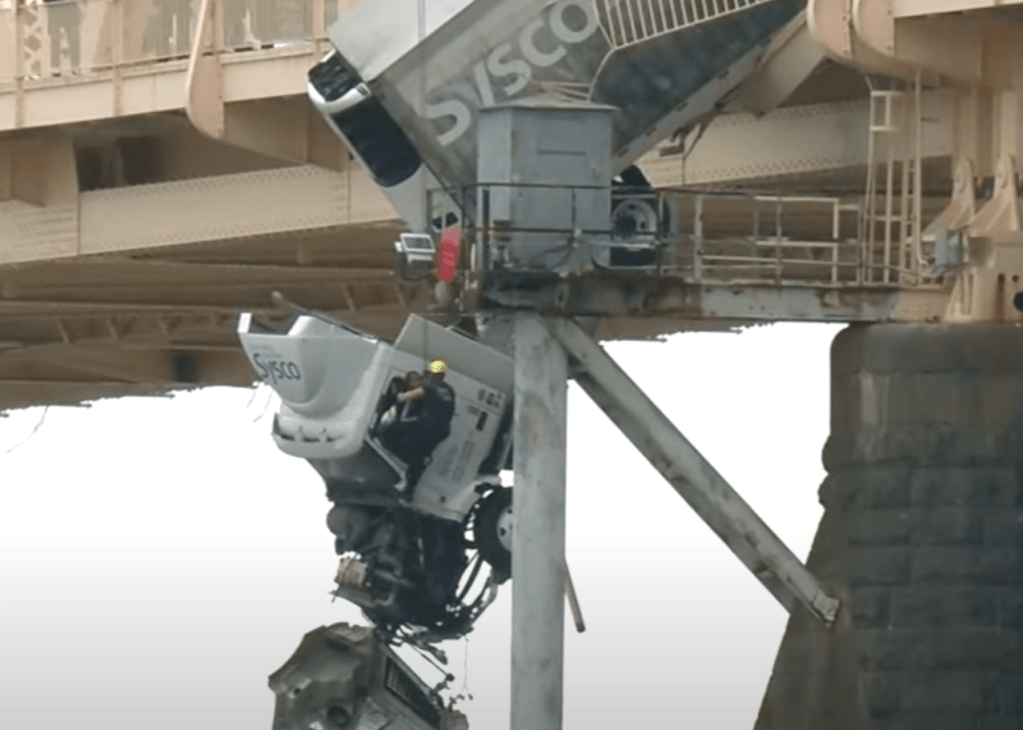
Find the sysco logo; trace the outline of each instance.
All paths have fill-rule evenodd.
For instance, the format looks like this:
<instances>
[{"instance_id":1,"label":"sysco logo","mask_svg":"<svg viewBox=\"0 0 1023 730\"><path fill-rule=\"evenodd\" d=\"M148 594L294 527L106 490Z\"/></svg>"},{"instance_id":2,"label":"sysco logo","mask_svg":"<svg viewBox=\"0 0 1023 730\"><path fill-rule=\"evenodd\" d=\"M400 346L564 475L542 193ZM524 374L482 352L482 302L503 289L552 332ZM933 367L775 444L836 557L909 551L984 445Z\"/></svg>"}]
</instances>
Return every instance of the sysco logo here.
<instances>
[{"instance_id":1,"label":"sysco logo","mask_svg":"<svg viewBox=\"0 0 1023 730\"><path fill-rule=\"evenodd\" d=\"M593 0L561 0L552 6L546 16L534 19L521 29L516 42L507 42L498 46L472 67L472 81L483 107L495 104L495 89L499 89L507 98L511 98L526 88L533 76L534 69L552 66L562 60L568 53L566 46L582 43L596 33L600 26ZM454 124L437 138L440 146L447 146L459 139L472 125L474 110L462 100L451 99L425 105L425 116L431 120L453 118ZM542 44L537 42L544 35L553 35L554 44L547 37ZM551 50L542 50L541 45L547 46Z\"/></svg>"},{"instance_id":2,"label":"sysco logo","mask_svg":"<svg viewBox=\"0 0 1023 730\"><path fill-rule=\"evenodd\" d=\"M295 362L276 359L264 359L256 352L252 357L253 363L263 380L275 386L278 381L291 380L301 380L302 376L299 368Z\"/></svg>"}]
</instances>

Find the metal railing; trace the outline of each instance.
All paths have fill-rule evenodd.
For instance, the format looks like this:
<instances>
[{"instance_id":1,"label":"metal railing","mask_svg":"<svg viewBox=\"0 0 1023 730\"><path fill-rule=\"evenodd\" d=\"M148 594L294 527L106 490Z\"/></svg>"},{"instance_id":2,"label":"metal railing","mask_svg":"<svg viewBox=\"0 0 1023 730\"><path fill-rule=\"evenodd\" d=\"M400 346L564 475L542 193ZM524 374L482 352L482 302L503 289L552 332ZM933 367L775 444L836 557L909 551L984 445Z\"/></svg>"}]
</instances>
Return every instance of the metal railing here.
<instances>
[{"instance_id":1,"label":"metal railing","mask_svg":"<svg viewBox=\"0 0 1023 730\"><path fill-rule=\"evenodd\" d=\"M753 6L764 4L772 0L595 0L600 23L613 48L620 48L639 43L664 35L741 11Z\"/></svg>"},{"instance_id":2,"label":"metal railing","mask_svg":"<svg viewBox=\"0 0 1023 730\"><path fill-rule=\"evenodd\" d=\"M712 196L697 194L692 199L692 222L685 236L692 244L691 266L696 277L717 281L749 281L781 284L794 281L833 285L861 283L860 220L862 209L858 203L827 197L765 196ZM748 230L746 236L728 232L707 237L708 217L715 215L714 207L727 207L735 227L741 226L741 218L745 217ZM711 225L719 230L724 226L719 222Z\"/></svg>"},{"instance_id":3,"label":"metal railing","mask_svg":"<svg viewBox=\"0 0 1023 730\"><path fill-rule=\"evenodd\" d=\"M58 0L51 2L36 0L0 0L0 88L22 82L61 76L86 75L108 71L112 68L187 58L192 46L200 0ZM355 4L354 0L223 0L223 32L217 41L218 51L229 52L313 42L325 38L325 31L342 13Z\"/></svg>"},{"instance_id":4,"label":"metal railing","mask_svg":"<svg viewBox=\"0 0 1023 730\"><path fill-rule=\"evenodd\" d=\"M811 283L824 286L889 287L939 286L938 278L931 270L932 244L915 244L919 255L909 256L909 238L900 250L904 255L882 255L885 244L869 232L879 202L866 196L845 198L826 196L678 192L666 191L675 208L683 214L678 226L683 252L687 241L692 252L682 259L682 273L698 279L726 283Z\"/></svg>"},{"instance_id":5,"label":"metal railing","mask_svg":"<svg viewBox=\"0 0 1023 730\"><path fill-rule=\"evenodd\" d=\"M480 185L459 194L433 192L431 206L443 199L470 201L473 219L462 222L462 268L478 275L500 267L508 270L506 250L526 242L527 247L534 247L538 234L548 236L551 248L542 257L568 261L567 252L584 250L597 267L619 270L632 268L702 284L734 284L807 285L831 288L864 287L896 288L934 284L925 271L911 262L876 256L876 243L866 236L867 201L862 197L728 193L681 190L661 190L630 194L620 189L610 190L614 208L626 200L642 200L648 207L654 228L630 235L613 226L597 231L579 227L577 209L585 198L585 190L564 190L563 220L544 226L527 226L496 220L488 204L494 187L506 194L508 187L521 187L524 193L533 186Z\"/></svg>"}]
</instances>

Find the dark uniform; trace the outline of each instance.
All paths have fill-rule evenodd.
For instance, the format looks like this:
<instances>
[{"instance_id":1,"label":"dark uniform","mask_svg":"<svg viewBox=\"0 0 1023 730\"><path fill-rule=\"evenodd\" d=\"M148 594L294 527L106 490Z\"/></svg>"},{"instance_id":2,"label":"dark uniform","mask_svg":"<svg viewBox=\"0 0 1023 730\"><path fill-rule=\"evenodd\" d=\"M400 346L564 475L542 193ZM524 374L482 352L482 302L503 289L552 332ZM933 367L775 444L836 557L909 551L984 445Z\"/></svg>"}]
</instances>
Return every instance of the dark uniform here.
<instances>
[{"instance_id":1,"label":"dark uniform","mask_svg":"<svg viewBox=\"0 0 1023 730\"><path fill-rule=\"evenodd\" d=\"M450 385L439 379L429 378L423 383L424 393L420 422L420 431L427 456L444 440L450 435L450 425L454 415L455 399L455 394Z\"/></svg>"},{"instance_id":2,"label":"dark uniform","mask_svg":"<svg viewBox=\"0 0 1023 730\"><path fill-rule=\"evenodd\" d=\"M438 377L426 377L420 386L424 392L420 399L399 405L397 418L380 433L381 441L385 447L409 465L409 481L414 484L425 469L428 460L438 445L450 435L450 425L454 414L455 394L451 386Z\"/></svg>"},{"instance_id":3,"label":"dark uniform","mask_svg":"<svg viewBox=\"0 0 1023 730\"><path fill-rule=\"evenodd\" d=\"M411 370L405 377L394 376L389 383L387 388L378 400L372 433L376 434L380 429L380 421L383 415L390 409L394 407L408 417L413 409L407 408L414 403L400 404L398 398L399 394L422 386L422 377L420 373Z\"/></svg>"}]
</instances>

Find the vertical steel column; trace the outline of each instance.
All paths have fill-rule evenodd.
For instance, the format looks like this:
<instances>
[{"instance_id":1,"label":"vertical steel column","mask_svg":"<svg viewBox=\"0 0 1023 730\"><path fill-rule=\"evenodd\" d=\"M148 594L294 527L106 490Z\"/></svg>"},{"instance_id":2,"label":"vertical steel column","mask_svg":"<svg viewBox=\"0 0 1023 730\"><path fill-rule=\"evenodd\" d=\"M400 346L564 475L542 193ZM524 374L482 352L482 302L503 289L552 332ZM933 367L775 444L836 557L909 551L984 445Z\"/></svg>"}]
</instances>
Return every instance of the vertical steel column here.
<instances>
[{"instance_id":1,"label":"vertical steel column","mask_svg":"<svg viewBox=\"0 0 1023 730\"><path fill-rule=\"evenodd\" d=\"M565 503L567 384L567 355L535 313L515 314L514 464L515 480L513 508L514 530L512 553L512 625L511 730L561 730L562 710L565 579Z\"/></svg>"}]
</instances>

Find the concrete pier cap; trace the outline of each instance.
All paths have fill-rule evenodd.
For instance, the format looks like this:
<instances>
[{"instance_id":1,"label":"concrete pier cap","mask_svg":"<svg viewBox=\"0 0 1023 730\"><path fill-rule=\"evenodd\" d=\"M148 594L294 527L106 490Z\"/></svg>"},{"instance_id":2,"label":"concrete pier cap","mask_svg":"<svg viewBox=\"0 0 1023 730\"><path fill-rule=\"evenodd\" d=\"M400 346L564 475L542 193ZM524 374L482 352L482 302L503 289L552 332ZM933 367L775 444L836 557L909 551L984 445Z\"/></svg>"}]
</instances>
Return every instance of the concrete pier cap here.
<instances>
[{"instance_id":1,"label":"concrete pier cap","mask_svg":"<svg viewBox=\"0 0 1023 730\"><path fill-rule=\"evenodd\" d=\"M882 324L847 327L832 345L831 433L822 455L828 475L819 492L825 511L806 565L843 602L839 618L830 631L799 608L790 617L755 728L764 730L1023 730L1023 327L1015 324Z\"/></svg>"}]
</instances>

